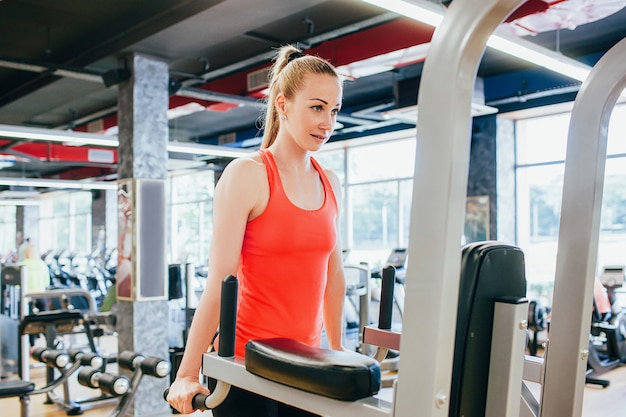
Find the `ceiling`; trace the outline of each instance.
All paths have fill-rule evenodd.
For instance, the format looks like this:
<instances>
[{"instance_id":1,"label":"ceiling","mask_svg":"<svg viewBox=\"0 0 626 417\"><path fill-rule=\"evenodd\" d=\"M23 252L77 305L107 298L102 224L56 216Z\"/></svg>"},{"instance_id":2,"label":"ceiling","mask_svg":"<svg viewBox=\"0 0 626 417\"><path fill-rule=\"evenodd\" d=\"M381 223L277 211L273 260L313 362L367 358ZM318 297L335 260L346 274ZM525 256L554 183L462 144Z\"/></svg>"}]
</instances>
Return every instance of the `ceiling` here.
<instances>
[{"instance_id":1,"label":"ceiling","mask_svg":"<svg viewBox=\"0 0 626 417\"><path fill-rule=\"evenodd\" d=\"M0 0L0 125L42 129L69 130L115 135L117 122L117 80L124 78L124 58L134 52L167 62L170 74L170 140L236 147L256 147L260 141L259 119L264 78L275 47L289 42L330 60L351 76L345 84L344 103L334 141L414 127L413 117L394 116L394 110L415 105L425 51L434 29L357 0L81 0ZM626 35L626 0L528 0L503 28L538 45L591 65ZM476 100L499 113L573 100L580 83L487 49L479 68ZM115 179L117 154L109 160L92 157L98 148L0 136L0 177L83 179ZM171 168L214 163L209 157L183 157L170 153ZM381 72L376 71L373 64L387 58L391 66ZM430 0L443 8L448 1Z\"/></svg>"}]
</instances>

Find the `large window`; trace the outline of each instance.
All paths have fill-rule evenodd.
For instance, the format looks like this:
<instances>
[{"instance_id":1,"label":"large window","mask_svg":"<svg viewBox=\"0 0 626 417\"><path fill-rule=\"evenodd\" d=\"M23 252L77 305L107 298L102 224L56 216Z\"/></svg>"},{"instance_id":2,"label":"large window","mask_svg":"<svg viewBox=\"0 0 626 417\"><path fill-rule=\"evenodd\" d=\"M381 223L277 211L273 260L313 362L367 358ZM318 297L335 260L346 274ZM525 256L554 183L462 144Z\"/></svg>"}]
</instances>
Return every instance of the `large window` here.
<instances>
[{"instance_id":1,"label":"large window","mask_svg":"<svg viewBox=\"0 0 626 417\"><path fill-rule=\"evenodd\" d=\"M350 249L350 262L368 262L372 268L381 267L393 248L407 247L415 153L415 140L414 131L409 131L401 137L380 142L369 141L364 144L355 143L349 147L338 150L323 150L315 156L324 166L333 170L341 180L344 188L344 197L342 224L343 247Z\"/></svg>"},{"instance_id":2,"label":"large window","mask_svg":"<svg viewBox=\"0 0 626 417\"><path fill-rule=\"evenodd\" d=\"M90 253L91 249L92 217L92 193L87 191L79 192L64 192L52 193L45 198L41 199L40 209L39 236L39 246L42 251L53 250L68 250L74 253Z\"/></svg>"},{"instance_id":3,"label":"large window","mask_svg":"<svg viewBox=\"0 0 626 417\"><path fill-rule=\"evenodd\" d=\"M554 281L563 182L564 164L570 117L570 113L517 121L517 225L518 243L526 254L527 276L530 284L540 287ZM606 169L601 218L601 225L597 265L598 273L603 266L611 264L626 264L626 139L626 104L614 108L608 131L608 157Z\"/></svg>"},{"instance_id":4,"label":"large window","mask_svg":"<svg viewBox=\"0 0 626 417\"><path fill-rule=\"evenodd\" d=\"M16 250L16 236L17 232L16 227L16 213L17 211L15 206L0 206L0 258Z\"/></svg>"},{"instance_id":5,"label":"large window","mask_svg":"<svg viewBox=\"0 0 626 417\"><path fill-rule=\"evenodd\" d=\"M195 265L203 265L208 263L209 246L212 235L212 205L214 185L214 171L201 171L188 174L172 176L170 182L170 231L171 235L170 244L170 262L175 263L189 262Z\"/></svg>"}]
</instances>

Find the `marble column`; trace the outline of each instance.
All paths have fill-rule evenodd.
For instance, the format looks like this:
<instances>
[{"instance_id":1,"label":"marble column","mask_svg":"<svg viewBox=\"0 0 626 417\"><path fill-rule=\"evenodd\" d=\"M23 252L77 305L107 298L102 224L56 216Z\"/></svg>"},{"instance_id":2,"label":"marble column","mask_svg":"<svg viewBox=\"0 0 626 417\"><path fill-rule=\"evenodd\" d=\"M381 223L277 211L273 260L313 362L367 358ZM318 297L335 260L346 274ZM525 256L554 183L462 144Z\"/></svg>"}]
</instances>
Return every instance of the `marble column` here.
<instances>
[{"instance_id":1,"label":"marble column","mask_svg":"<svg viewBox=\"0 0 626 417\"><path fill-rule=\"evenodd\" d=\"M168 67L166 63L150 57L136 54L125 57L123 63L131 72L130 78L118 84L118 103L119 142L118 159L118 215L117 326L119 337L119 352L129 350L143 355L169 359L169 348L167 338L167 322L168 318L166 249L166 213L165 186L167 174L167 146L169 134L166 114L168 107ZM144 376L135 393L133 404L126 415L140 417L167 415L171 414L169 406L162 398L163 391L169 384L169 377L159 378Z\"/></svg>"},{"instance_id":2,"label":"marble column","mask_svg":"<svg viewBox=\"0 0 626 417\"><path fill-rule=\"evenodd\" d=\"M497 204L496 181L496 115L486 115L488 116L477 117L473 119L471 144L468 184L467 193L468 197L488 197L489 210L488 208L489 218L487 240L493 240L498 239L496 225L497 215L496 210Z\"/></svg>"}]
</instances>

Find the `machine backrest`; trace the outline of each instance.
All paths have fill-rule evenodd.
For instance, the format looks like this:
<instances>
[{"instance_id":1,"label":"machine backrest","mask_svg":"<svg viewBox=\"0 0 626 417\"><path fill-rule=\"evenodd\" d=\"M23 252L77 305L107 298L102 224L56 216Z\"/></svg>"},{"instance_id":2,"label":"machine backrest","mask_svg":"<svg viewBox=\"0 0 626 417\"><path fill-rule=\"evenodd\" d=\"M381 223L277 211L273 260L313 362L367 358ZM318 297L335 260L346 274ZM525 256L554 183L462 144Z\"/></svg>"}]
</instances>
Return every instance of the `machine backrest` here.
<instances>
[{"instance_id":1,"label":"machine backrest","mask_svg":"<svg viewBox=\"0 0 626 417\"><path fill-rule=\"evenodd\" d=\"M485 413L495 300L503 296L526 297L526 285L524 256L522 251L517 247L493 241L469 243L462 250L461 270L454 356L449 417L484 417Z\"/></svg>"}]
</instances>

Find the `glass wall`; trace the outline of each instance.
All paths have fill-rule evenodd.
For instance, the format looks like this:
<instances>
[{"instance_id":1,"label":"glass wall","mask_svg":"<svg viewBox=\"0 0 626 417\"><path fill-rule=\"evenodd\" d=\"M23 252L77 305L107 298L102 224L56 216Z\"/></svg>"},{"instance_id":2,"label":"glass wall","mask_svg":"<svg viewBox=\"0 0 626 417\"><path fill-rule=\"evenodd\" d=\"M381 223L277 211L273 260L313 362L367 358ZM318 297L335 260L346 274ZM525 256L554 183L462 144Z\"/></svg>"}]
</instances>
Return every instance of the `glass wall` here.
<instances>
[{"instance_id":1,"label":"glass wall","mask_svg":"<svg viewBox=\"0 0 626 417\"><path fill-rule=\"evenodd\" d=\"M368 262L373 269L383 266L393 248L407 247L415 150L414 130L410 130L397 139L380 141L370 140L363 144L356 142L349 147L338 150L322 150L316 156L322 165L333 170L342 181L344 198L342 209L342 225L343 247L350 250L349 263Z\"/></svg>"},{"instance_id":2,"label":"glass wall","mask_svg":"<svg viewBox=\"0 0 626 417\"><path fill-rule=\"evenodd\" d=\"M212 205L214 185L214 172L208 170L172 176L169 182L170 232L170 263L180 263L187 262L197 265L206 265L208 260L209 246L212 235Z\"/></svg>"},{"instance_id":3,"label":"glass wall","mask_svg":"<svg viewBox=\"0 0 626 417\"><path fill-rule=\"evenodd\" d=\"M16 235L17 233L16 220L17 210L15 206L0 206L0 258L5 256L16 250L17 239Z\"/></svg>"},{"instance_id":4,"label":"glass wall","mask_svg":"<svg viewBox=\"0 0 626 417\"><path fill-rule=\"evenodd\" d=\"M65 192L51 193L42 198L40 203L39 236L39 248L42 253L49 250L68 250L73 253L86 254L91 253L92 213L92 193L88 191L79 191L75 192Z\"/></svg>"},{"instance_id":5,"label":"glass wall","mask_svg":"<svg viewBox=\"0 0 626 417\"><path fill-rule=\"evenodd\" d=\"M527 277L531 287L543 288L550 286L554 279L563 182L564 164L570 113L521 120L517 122L516 146L517 168L517 227L518 243L526 254ZM626 264L626 105L620 105L614 109L609 126L608 135L608 152L602 208L600 237L598 253L597 272L605 265L615 264L622 265Z\"/></svg>"}]
</instances>

